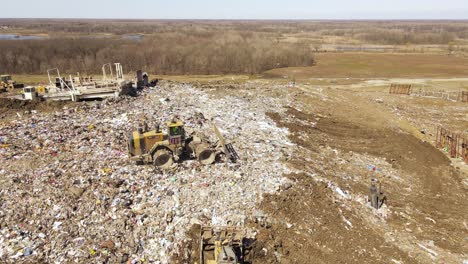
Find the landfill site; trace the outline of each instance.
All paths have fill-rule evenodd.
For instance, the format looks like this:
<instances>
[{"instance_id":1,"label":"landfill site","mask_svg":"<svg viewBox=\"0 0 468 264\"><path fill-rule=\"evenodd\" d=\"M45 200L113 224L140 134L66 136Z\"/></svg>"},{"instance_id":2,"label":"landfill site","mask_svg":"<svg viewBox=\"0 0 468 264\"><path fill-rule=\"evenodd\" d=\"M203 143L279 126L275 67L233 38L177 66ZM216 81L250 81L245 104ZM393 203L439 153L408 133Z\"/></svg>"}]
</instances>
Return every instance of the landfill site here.
<instances>
[{"instance_id":1,"label":"landfill site","mask_svg":"<svg viewBox=\"0 0 468 264\"><path fill-rule=\"evenodd\" d=\"M233 79L200 83L163 80L140 89L133 94L80 102L1 99L0 147L0 263L348 263L464 263L468 262L467 143L463 136L468 127L467 102L422 93L402 83L434 83L434 80L362 80L354 84L331 83L327 85L268 79L237 81Z\"/></svg>"}]
</instances>

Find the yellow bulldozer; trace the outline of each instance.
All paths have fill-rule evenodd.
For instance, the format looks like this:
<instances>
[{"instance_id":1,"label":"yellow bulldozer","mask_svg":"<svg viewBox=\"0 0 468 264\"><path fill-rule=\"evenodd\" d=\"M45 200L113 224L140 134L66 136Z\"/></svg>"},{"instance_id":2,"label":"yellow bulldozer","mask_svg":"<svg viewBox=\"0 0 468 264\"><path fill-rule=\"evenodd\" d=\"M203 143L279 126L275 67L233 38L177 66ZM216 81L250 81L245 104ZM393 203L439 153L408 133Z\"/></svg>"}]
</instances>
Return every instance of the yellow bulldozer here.
<instances>
[{"instance_id":1,"label":"yellow bulldozer","mask_svg":"<svg viewBox=\"0 0 468 264\"><path fill-rule=\"evenodd\" d=\"M244 244L245 234L245 230L233 226L223 227L212 227L206 226L201 228L200 241L200 264L239 264L244 263L245 253L246 255Z\"/></svg>"},{"instance_id":2,"label":"yellow bulldozer","mask_svg":"<svg viewBox=\"0 0 468 264\"><path fill-rule=\"evenodd\" d=\"M213 124L215 132L219 139L218 145L214 146L202 135L198 134L187 136L184 127L184 123L176 118L166 123L167 127L167 132L163 132L158 125L154 130L149 130L146 124L141 127L136 131L131 134L128 140L128 147L130 159L140 164L153 164L157 167L164 169L171 167L174 162L187 158L196 158L201 164L206 165L214 163L217 155L223 153L227 155L230 160L234 162L239 158L231 144L226 144L218 129Z\"/></svg>"},{"instance_id":3,"label":"yellow bulldozer","mask_svg":"<svg viewBox=\"0 0 468 264\"><path fill-rule=\"evenodd\" d=\"M1 92L5 92L8 90L10 90L18 88L23 88L24 86L24 84L20 84L15 82L12 78L11 75L0 75L0 90Z\"/></svg>"}]
</instances>

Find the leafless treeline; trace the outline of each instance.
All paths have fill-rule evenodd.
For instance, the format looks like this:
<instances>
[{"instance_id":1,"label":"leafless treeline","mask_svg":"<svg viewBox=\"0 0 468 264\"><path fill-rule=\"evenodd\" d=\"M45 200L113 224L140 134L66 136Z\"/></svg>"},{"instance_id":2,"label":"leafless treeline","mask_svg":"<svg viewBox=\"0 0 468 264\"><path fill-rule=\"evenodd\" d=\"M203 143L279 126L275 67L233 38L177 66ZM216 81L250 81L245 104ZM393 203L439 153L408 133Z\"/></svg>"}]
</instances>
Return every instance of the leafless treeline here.
<instances>
[{"instance_id":1,"label":"leafless treeline","mask_svg":"<svg viewBox=\"0 0 468 264\"><path fill-rule=\"evenodd\" d=\"M43 40L0 41L0 72L21 73L42 73L50 67L59 67L62 71L71 72L95 73L100 71L100 64L121 61L129 71L139 69L162 74L190 74L259 73L276 67L307 66L314 63L312 48L318 51L328 36L338 36L341 42L360 40L365 43L397 45L416 44L447 44L468 39L468 21L245 21L135 20L64 20L0 19L0 33L19 32L26 34L46 33L51 38ZM135 41L122 38L122 35L139 34L144 35L143 40Z\"/></svg>"},{"instance_id":2,"label":"leafless treeline","mask_svg":"<svg viewBox=\"0 0 468 264\"><path fill-rule=\"evenodd\" d=\"M385 21L371 20L359 21L355 20L319 21L296 20L292 21L256 21L222 20L218 21L206 20L85 20L62 20L42 19L38 20L26 19L0 19L0 24L12 28L44 32L54 36L70 33L89 34L105 33L120 34L129 34L137 32L143 34L152 34L176 32L191 33L195 32L204 33L235 31L246 33L256 33L293 34L298 33L313 34L317 36L324 35L341 36L368 41L379 44L446 44L452 40L468 38L468 21L460 20L435 20Z\"/></svg>"},{"instance_id":3,"label":"leafless treeline","mask_svg":"<svg viewBox=\"0 0 468 264\"><path fill-rule=\"evenodd\" d=\"M110 38L63 38L40 40L8 40L0 41L0 72L17 73L44 73L48 68L57 67L62 71L67 72L95 73L100 72L101 65L108 62L122 62L126 71L141 69L154 73L163 74L214 74L237 73L254 74L278 67L299 66L306 66L314 64L313 52L308 45L289 43L280 43L270 36L263 34L243 34L236 32L197 33L177 32L175 33L165 33L150 37L146 37L139 41Z\"/></svg>"}]
</instances>

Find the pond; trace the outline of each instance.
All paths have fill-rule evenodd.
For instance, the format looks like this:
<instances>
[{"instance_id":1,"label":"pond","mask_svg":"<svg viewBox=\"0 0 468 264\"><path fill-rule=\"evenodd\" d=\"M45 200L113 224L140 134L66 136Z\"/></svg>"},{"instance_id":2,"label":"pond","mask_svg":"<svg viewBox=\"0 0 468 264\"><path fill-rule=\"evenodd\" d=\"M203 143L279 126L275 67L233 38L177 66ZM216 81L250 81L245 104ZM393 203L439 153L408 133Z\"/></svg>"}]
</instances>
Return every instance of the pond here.
<instances>
[{"instance_id":1,"label":"pond","mask_svg":"<svg viewBox=\"0 0 468 264\"><path fill-rule=\"evenodd\" d=\"M33 40L44 39L47 37L41 36L23 35L7 34L0 34L0 40Z\"/></svg>"},{"instance_id":2,"label":"pond","mask_svg":"<svg viewBox=\"0 0 468 264\"><path fill-rule=\"evenodd\" d=\"M143 39L143 35L123 35L122 38L124 39L128 39L136 41L139 41Z\"/></svg>"}]
</instances>

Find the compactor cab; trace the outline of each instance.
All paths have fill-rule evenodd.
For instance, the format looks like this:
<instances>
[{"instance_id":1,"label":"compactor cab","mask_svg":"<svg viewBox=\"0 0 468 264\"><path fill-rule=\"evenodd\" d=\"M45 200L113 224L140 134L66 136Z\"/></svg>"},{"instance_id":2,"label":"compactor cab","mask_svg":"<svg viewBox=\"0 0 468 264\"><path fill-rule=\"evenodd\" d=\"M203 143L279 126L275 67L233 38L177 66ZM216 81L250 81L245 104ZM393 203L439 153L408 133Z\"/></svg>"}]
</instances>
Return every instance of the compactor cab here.
<instances>
[{"instance_id":1,"label":"compactor cab","mask_svg":"<svg viewBox=\"0 0 468 264\"><path fill-rule=\"evenodd\" d=\"M1 75L0 77L0 81L6 83L10 82L12 80L11 75Z\"/></svg>"},{"instance_id":2,"label":"compactor cab","mask_svg":"<svg viewBox=\"0 0 468 264\"><path fill-rule=\"evenodd\" d=\"M172 145L180 147L184 141L185 139L184 123L180 121L174 119L169 122L167 122L169 141L169 143Z\"/></svg>"}]
</instances>

